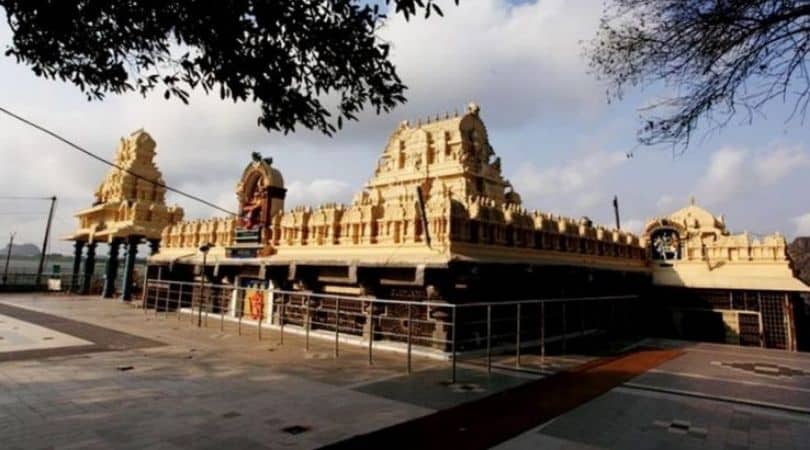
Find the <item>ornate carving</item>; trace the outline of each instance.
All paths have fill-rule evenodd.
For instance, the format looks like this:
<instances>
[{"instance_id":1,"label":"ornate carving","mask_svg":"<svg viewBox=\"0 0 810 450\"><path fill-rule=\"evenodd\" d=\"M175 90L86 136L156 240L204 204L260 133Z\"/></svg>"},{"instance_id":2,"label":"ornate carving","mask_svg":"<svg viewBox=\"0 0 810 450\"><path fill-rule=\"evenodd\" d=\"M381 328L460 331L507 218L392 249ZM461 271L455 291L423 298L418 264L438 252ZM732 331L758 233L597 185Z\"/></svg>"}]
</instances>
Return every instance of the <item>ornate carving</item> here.
<instances>
[{"instance_id":1,"label":"ornate carving","mask_svg":"<svg viewBox=\"0 0 810 450\"><path fill-rule=\"evenodd\" d=\"M132 236L140 236L150 239L161 239L165 226L181 221L184 212L179 206L167 206L165 202L165 189L162 175L154 162L156 143L148 133L141 129L120 141L115 157L115 163L120 168L111 168L95 192L95 200L92 207L78 213L79 229L67 239L74 240L105 241Z\"/></svg>"},{"instance_id":2,"label":"ornate carving","mask_svg":"<svg viewBox=\"0 0 810 450\"><path fill-rule=\"evenodd\" d=\"M350 205L329 204L318 207L297 207L287 211L272 206L267 217L268 201L284 194L281 173L271 167L271 162L255 152L236 189L240 205L240 226L265 229L264 243L276 251L262 251L266 255L293 258L306 252L308 258L345 259L347 250L358 257L377 258L384 262L399 258L403 262L421 263L428 257L451 259L459 252L473 258L482 255L504 259L541 257L540 252L554 252L554 258L566 253L580 261L583 253L595 261L602 259L611 264L631 263L639 267L645 264L644 254L637 237L623 231L595 228L589 220L579 221L537 212L530 213L523 208L520 196L502 174L501 159L495 156L477 105L471 103L465 115L416 122L415 126L406 120L398 124L378 161L372 178L354 197ZM418 204L417 187L423 192L424 209ZM196 241L185 239L182 245L189 246Z\"/></svg>"}]
</instances>

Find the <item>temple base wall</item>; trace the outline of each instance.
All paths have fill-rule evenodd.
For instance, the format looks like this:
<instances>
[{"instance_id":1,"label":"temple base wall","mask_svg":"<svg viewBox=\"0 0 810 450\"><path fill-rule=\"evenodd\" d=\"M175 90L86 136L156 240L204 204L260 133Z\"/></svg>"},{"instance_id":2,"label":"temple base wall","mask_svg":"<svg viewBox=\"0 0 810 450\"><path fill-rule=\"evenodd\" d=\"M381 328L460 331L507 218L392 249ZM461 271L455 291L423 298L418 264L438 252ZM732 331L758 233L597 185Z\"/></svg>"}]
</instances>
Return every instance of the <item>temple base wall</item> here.
<instances>
[{"instance_id":1,"label":"temple base wall","mask_svg":"<svg viewBox=\"0 0 810 450\"><path fill-rule=\"evenodd\" d=\"M648 320L647 333L651 335L689 340L781 349L793 351L810 349L810 313L802 297L797 293L774 291L727 289L700 289L657 287L650 293L651 301L645 303Z\"/></svg>"},{"instance_id":2,"label":"temple base wall","mask_svg":"<svg viewBox=\"0 0 810 450\"><path fill-rule=\"evenodd\" d=\"M293 293L275 296L276 309L268 316L273 324L281 324L278 305L285 304L284 323L312 330L333 329L338 306L334 298L308 296L312 293L358 299L341 303L340 328L342 333L396 342L404 342L410 333L415 345L449 352L455 319L457 351L483 349L487 311L483 306L453 309L451 305L467 305L480 302L496 304L491 310L493 345L514 340L501 338L515 330L522 321L521 337L527 342L540 339L542 326L549 337L572 331L610 327L601 318L612 317L617 307L606 304L571 307L567 313L556 304L548 306L546 324L539 321L542 312L536 303L522 307L520 312L515 304L497 305L501 302L555 298L598 297L626 295L640 296L650 288L650 276L643 273L599 270L577 267L457 263L444 268L406 267L309 266L305 265L287 266L223 265L204 268L208 284L271 287ZM149 278L193 283L180 303L180 307L191 307L199 290L197 284L203 267L186 264L161 265L151 264L148 270ZM230 294L211 290L205 294L229 306L233 303ZM363 302L363 298L415 302L411 304ZM210 313L220 312L215 305L210 305ZM157 306L147 298L147 307ZM369 321L368 308L374 308Z\"/></svg>"}]
</instances>

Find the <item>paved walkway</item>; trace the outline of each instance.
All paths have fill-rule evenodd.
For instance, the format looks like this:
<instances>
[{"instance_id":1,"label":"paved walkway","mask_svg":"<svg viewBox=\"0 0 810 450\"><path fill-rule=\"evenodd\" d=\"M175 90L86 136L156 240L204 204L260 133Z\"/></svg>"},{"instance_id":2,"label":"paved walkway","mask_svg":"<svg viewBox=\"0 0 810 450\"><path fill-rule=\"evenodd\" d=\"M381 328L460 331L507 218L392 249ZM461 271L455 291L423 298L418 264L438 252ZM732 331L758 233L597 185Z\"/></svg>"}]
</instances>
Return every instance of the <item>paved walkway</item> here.
<instances>
[{"instance_id":1,"label":"paved walkway","mask_svg":"<svg viewBox=\"0 0 810 450\"><path fill-rule=\"evenodd\" d=\"M196 328L192 317L147 313L119 302L83 297L2 294L0 298L0 435L2 448L313 448L332 444L486 398L531 383L555 371L571 368L594 359L575 355L547 358L538 365L534 355L524 355L525 365L541 367L543 374L497 369L490 376L481 365L460 364L457 384L449 384L449 366L446 362L414 357L412 375L407 375L404 355L378 351L369 367L365 348L342 345L336 360L332 341L313 339L309 353L304 350L303 337L290 334L280 346L278 333L264 330L260 341L255 329L246 325L239 336L235 324L226 322L221 332L218 317L209 317L208 328ZM504 449L541 448L805 448L810 439L810 355L758 349L650 340L645 345L674 348L684 353L584 403L533 429L499 444ZM487 411L493 423L509 417L509 404ZM535 398L539 409L547 407L542 391ZM515 363L505 356L498 359L501 367Z\"/></svg>"},{"instance_id":2,"label":"paved walkway","mask_svg":"<svg viewBox=\"0 0 810 450\"><path fill-rule=\"evenodd\" d=\"M75 297L0 294L0 313L21 316L35 323L46 322L63 332L72 326L72 335L92 345L62 347L63 355L33 355L20 348L3 353L6 361L0 361L0 433L3 449L24 448L314 448L418 417L538 378L532 375L496 372L489 378L482 369L459 367L459 384L450 385L448 363L414 357L414 374L408 377L403 354L374 353L374 365L368 366L366 349L341 345L340 358L335 360L332 342L312 339L310 352L305 352L302 336L287 335L282 346L276 333L263 330L261 341L253 328L245 326L240 337L234 324L225 323L225 331L220 331L218 317L209 317L209 328L196 328L189 317L148 313L114 301ZM105 345L115 335L116 349Z\"/></svg>"},{"instance_id":3,"label":"paved walkway","mask_svg":"<svg viewBox=\"0 0 810 450\"><path fill-rule=\"evenodd\" d=\"M588 449L599 448L624 449L806 449L810 440L810 355L763 349L654 340L648 340L648 344L682 349L684 354L659 366L598 398L497 447L503 450L536 448L553 449Z\"/></svg>"},{"instance_id":4,"label":"paved walkway","mask_svg":"<svg viewBox=\"0 0 810 450\"><path fill-rule=\"evenodd\" d=\"M76 346L90 345L91 342L48 328L43 327L6 315L0 314L0 354L7 355L14 355L22 351L27 351L60 348Z\"/></svg>"},{"instance_id":5,"label":"paved walkway","mask_svg":"<svg viewBox=\"0 0 810 450\"><path fill-rule=\"evenodd\" d=\"M349 439L328 448L336 450L360 448L431 449L461 448L466 449L486 449L575 408L646 371L681 354L678 349L637 349L625 355L595 360L574 369L563 372L498 393L479 400L469 402L375 432Z\"/></svg>"}]
</instances>

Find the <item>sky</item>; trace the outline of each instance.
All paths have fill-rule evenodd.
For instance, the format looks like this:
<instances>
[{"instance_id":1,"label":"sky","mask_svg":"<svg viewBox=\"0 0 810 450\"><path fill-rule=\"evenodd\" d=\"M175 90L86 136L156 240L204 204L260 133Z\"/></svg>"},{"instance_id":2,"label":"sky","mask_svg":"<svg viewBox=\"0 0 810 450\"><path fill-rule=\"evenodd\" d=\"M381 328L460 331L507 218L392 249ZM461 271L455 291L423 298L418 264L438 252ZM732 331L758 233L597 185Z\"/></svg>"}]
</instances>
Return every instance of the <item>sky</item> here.
<instances>
[{"instance_id":1,"label":"sky","mask_svg":"<svg viewBox=\"0 0 810 450\"><path fill-rule=\"evenodd\" d=\"M787 121L793 103L778 100L751 123L740 120L717 132L699 132L686 152L676 153L669 147L638 147L635 134L641 124L639 109L661 94L653 89L631 91L622 101L607 103L604 84L589 74L582 43L594 37L603 0L474 0L463 0L458 8L442 1L445 17L404 19L392 16L380 35L392 45L392 58L408 88L408 102L386 115L365 114L332 137L304 130L286 136L257 127L258 105L225 101L195 93L189 105L163 99L160 91L146 98L134 93L91 102L73 85L37 78L28 68L0 55L0 105L58 132L96 153L112 158L120 138L142 127L157 140L157 163L169 185L202 196L228 209L236 208L235 185L253 150L274 158L274 166L282 171L288 190L286 207L335 201L348 202L370 176L389 136L399 122L464 109L471 100L478 103L496 154L501 157L503 169L528 208L574 217L587 216L596 222L613 226L612 197L619 196L623 228L638 232L649 219L671 213L689 202L690 197L717 215L724 215L731 231L764 234L778 231L787 236L810 235L808 128L799 120ZM4 115L0 119L0 196L58 196L51 251L70 253L70 243L62 240L77 225L73 213L92 204L94 191L109 168ZM16 231L15 242L41 244L49 202L0 200L0 241ZM187 219L217 216L217 211L171 194L168 201L185 207ZM11 38L4 19L0 23L0 46L5 49Z\"/></svg>"}]
</instances>

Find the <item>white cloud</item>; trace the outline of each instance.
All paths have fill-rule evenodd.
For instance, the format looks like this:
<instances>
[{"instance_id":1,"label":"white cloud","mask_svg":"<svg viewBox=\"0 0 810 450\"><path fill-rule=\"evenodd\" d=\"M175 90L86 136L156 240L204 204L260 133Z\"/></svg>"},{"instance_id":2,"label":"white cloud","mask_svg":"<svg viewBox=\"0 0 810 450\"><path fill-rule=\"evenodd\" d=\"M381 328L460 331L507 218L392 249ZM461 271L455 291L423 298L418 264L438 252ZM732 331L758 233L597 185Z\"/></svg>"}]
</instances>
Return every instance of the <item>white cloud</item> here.
<instances>
[{"instance_id":1,"label":"white cloud","mask_svg":"<svg viewBox=\"0 0 810 450\"><path fill-rule=\"evenodd\" d=\"M789 147L785 148L777 148L759 157L754 163L754 171L758 179L761 183L766 185L778 182L793 171L801 168L810 166L810 158L807 153L800 148L796 147Z\"/></svg>"},{"instance_id":2,"label":"white cloud","mask_svg":"<svg viewBox=\"0 0 810 450\"><path fill-rule=\"evenodd\" d=\"M795 236L810 236L810 213L806 213L792 219L796 227L795 230Z\"/></svg>"},{"instance_id":3,"label":"white cloud","mask_svg":"<svg viewBox=\"0 0 810 450\"><path fill-rule=\"evenodd\" d=\"M643 230L645 223L643 220L634 218L621 222L622 229L633 233L640 234Z\"/></svg>"},{"instance_id":4,"label":"white cloud","mask_svg":"<svg viewBox=\"0 0 810 450\"><path fill-rule=\"evenodd\" d=\"M289 209L298 205L307 205L316 206L321 204L330 202L347 203L351 200L351 192L349 184L343 181L334 179L316 179L309 182L298 181L298 180L291 182L287 187L288 191L285 201L285 209Z\"/></svg>"},{"instance_id":5,"label":"white cloud","mask_svg":"<svg viewBox=\"0 0 810 450\"><path fill-rule=\"evenodd\" d=\"M797 170L810 165L810 158L804 150L798 147L775 147L760 153L753 153L749 150L729 147L725 147L714 152L711 157L708 169L698 183L696 192L700 201L707 204L718 204L736 195L740 195L756 189L760 189L780 182Z\"/></svg>"},{"instance_id":6,"label":"white cloud","mask_svg":"<svg viewBox=\"0 0 810 450\"><path fill-rule=\"evenodd\" d=\"M591 217L603 215L606 211L611 210L610 203L614 192L606 187L613 179L615 172L628 160L622 152L591 151L573 156L564 162L540 168L532 162L525 162L519 166L514 175L510 179L515 188L521 195L525 206L529 208L537 208L543 211L575 217L586 216Z\"/></svg>"},{"instance_id":7,"label":"white cloud","mask_svg":"<svg viewBox=\"0 0 810 450\"><path fill-rule=\"evenodd\" d=\"M675 204L676 200L672 195L667 194L660 196L656 203L656 207L659 212L668 212L672 209Z\"/></svg>"},{"instance_id":8,"label":"white cloud","mask_svg":"<svg viewBox=\"0 0 810 450\"><path fill-rule=\"evenodd\" d=\"M726 147L714 152L711 156L708 169L696 188L699 200L707 204L717 203L740 191L750 180L746 179L744 171L747 155L745 150Z\"/></svg>"},{"instance_id":9,"label":"white cloud","mask_svg":"<svg viewBox=\"0 0 810 450\"><path fill-rule=\"evenodd\" d=\"M409 85L409 112L420 115L437 112L474 100L483 105L483 111L496 110L498 115L488 115L490 125L501 127L516 126L540 117L556 117L568 115L575 119L592 113L604 104L604 91L587 72L587 65L582 56L581 42L592 38L601 14L601 0L545 0L516 5L504 0L477 0L464 2L457 8L450 2L443 2L444 18L406 21L397 14L381 31L382 38L392 41L392 57L405 83Z\"/></svg>"},{"instance_id":10,"label":"white cloud","mask_svg":"<svg viewBox=\"0 0 810 450\"><path fill-rule=\"evenodd\" d=\"M525 196L547 196L582 191L593 187L594 183L607 176L611 170L621 165L626 159L625 155L620 152L595 151L565 162L563 165L551 166L540 169L530 162L526 162L519 166L512 180L517 190Z\"/></svg>"}]
</instances>

